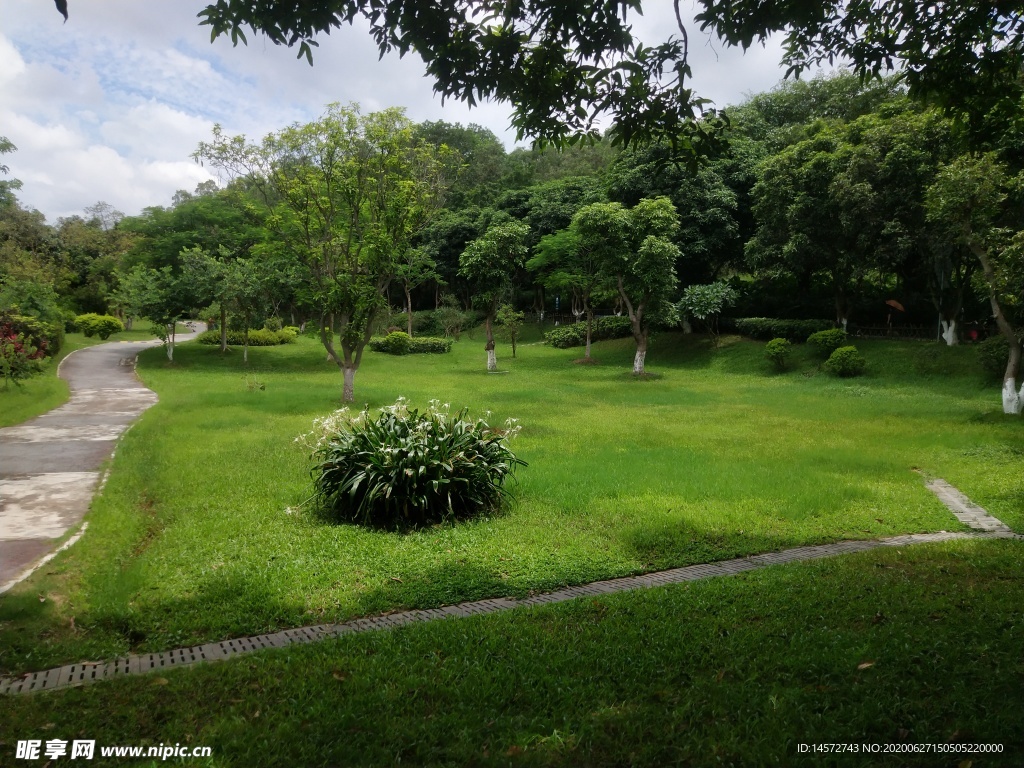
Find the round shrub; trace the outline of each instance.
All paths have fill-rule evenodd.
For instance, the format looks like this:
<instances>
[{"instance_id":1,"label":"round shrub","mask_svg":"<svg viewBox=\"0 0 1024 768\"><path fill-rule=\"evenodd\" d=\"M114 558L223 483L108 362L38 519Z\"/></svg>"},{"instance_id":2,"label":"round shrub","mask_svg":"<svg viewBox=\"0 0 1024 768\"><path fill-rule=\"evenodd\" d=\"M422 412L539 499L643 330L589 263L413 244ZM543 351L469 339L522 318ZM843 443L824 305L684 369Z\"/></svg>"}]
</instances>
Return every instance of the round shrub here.
<instances>
[{"instance_id":1,"label":"round shrub","mask_svg":"<svg viewBox=\"0 0 1024 768\"><path fill-rule=\"evenodd\" d=\"M373 350L395 355L404 355L409 353L411 342L411 338L407 333L400 331L393 331L377 344L371 347Z\"/></svg>"},{"instance_id":2,"label":"round shrub","mask_svg":"<svg viewBox=\"0 0 1024 768\"><path fill-rule=\"evenodd\" d=\"M977 345L979 359L986 375L995 380L1002 380L1007 364L1009 356L1009 345L1006 339L1001 335L996 335L988 338Z\"/></svg>"},{"instance_id":3,"label":"round shrub","mask_svg":"<svg viewBox=\"0 0 1024 768\"><path fill-rule=\"evenodd\" d=\"M847 343L847 334L845 330L837 328L813 332L807 339L807 343L816 349L822 358L828 358L833 352Z\"/></svg>"},{"instance_id":4,"label":"round shrub","mask_svg":"<svg viewBox=\"0 0 1024 768\"><path fill-rule=\"evenodd\" d=\"M853 346L844 346L835 350L824 364L824 368L830 373L842 377L852 377L860 375L865 371L866 361L859 351Z\"/></svg>"},{"instance_id":5,"label":"round shrub","mask_svg":"<svg viewBox=\"0 0 1024 768\"><path fill-rule=\"evenodd\" d=\"M413 527L471 515L498 506L506 493L503 484L519 464L525 466L506 445L519 429L514 420L508 420L504 429L492 429L483 419L469 420L464 409L453 415L435 399L424 413L410 408L402 397L392 406L384 407L376 418L366 410L354 416L344 409L314 422L314 431L298 439L312 449L314 499L322 511L341 519L377 527L396 528Z\"/></svg>"},{"instance_id":6,"label":"round shrub","mask_svg":"<svg viewBox=\"0 0 1024 768\"><path fill-rule=\"evenodd\" d=\"M87 337L98 336L105 341L113 334L124 330L124 324L115 317L108 315L99 315L95 313L86 313L75 317L75 326Z\"/></svg>"},{"instance_id":7,"label":"round shrub","mask_svg":"<svg viewBox=\"0 0 1024 768\"><path fill-rule=\"evenodd\" d=\"M765 355L768 360L773 363L777 370L782 371L786 370L788 363L788 358L791 351L791 344L787 339L781 338L775 338L767 343L765 349Z\"/></svg>"}]
</instances>

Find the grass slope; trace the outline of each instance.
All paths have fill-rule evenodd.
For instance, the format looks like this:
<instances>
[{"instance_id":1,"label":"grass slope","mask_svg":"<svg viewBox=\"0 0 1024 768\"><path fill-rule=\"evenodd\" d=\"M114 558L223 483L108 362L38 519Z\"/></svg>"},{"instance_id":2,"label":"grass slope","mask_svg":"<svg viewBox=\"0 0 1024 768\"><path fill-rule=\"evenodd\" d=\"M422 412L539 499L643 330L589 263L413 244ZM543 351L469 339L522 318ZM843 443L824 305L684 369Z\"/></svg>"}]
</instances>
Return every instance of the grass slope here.
<instances>
[{"instance_id":1,"label":"grass slope","mask_svg":"<svg viewBox=\"0 0 1024 768\"><path fill-rule=\"evenodd\" d=\"M1024 760L1024 617L1023 542L1006 540L957 542L867 553L723 578L496 615L431 623L248 656L236 661L26 697L0 699L0 761L13 754L18 739L96 739L99 745L189 744L212 747L212 758L183 764L206 766L476 765L683 766L1019 766ZM866 744L882 749L931 744L952 751L974 743L999 745L999 754L860 752ZM800 744L855 744L856 754L800 754ZM94 765L125 765L98 757Z\"/></svg>"},{"instance_id":2,"label":"grass slope","mask_svg":"<svg viewBox=\"0 0 1024 768\"><path fill-rule=\"evenodd\" d=\"M223 358L215 348L182 345L169 365L157 349L143 354L139 372L162 398L122 440L110 479L92 508L88 535L41 573L0 600L0 668L8 672L172 647L408 607L429 607L495 595L519 595L575 583L825 541L959 528L953 516L925 489L915 469L945 477L1009 524L1023 528L1018 457L1024 446L1019 421L999 415L997 393L974 374L973 350L912 343L863 343L871 374L848 382L817 374L815 360L803 356L788 375L771 375L760 344L736 340L715 351L700 341L666 334L655 341L649 357L658 377L640 382L629 376L630 342L600 343L595 352L602 366L572 366L578 351L523 345L518 359L501 358L506 375L488 375L480 340L463 339L450 355L394 357L369 353L356 380L357 399L375 408L403 395L420 405L433 398L523 420L524 428L515 448L529 463L508 510L464 524L400 535L330 524L297 507L309 493L306 458L292 439L337 403L341 375L313 342L251 350L247 369L237 351Z\"/></svg>"}]
</instances>

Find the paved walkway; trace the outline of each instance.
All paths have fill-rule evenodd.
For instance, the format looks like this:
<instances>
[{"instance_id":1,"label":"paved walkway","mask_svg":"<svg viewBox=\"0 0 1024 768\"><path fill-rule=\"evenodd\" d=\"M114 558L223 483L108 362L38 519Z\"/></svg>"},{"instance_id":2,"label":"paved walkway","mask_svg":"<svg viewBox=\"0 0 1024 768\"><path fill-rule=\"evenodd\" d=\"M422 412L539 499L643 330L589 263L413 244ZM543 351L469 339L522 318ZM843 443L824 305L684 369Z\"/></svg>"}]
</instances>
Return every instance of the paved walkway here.
<instances>
[{"instance_id":1,"label":"paved walkway","mask_svg":"<svg viewBox=\"0 0 1024 768\"><path fill-rule=\"evenodd\" d=\"M469 602L434 609L405 611L336 624L310 626L268 634L222 641L160 653L133 655L107 662L74 664L0 680L0 694L24 694L88 684L105 679L150 673L226 659L264 649L311 643L352 633L390 629L413 623L456 617L466 617L599 595L731 575L779 564L817 559L885 547L896 547L960 539L1023 538L942 480L930 480L928 486L972 532L943 532L927 534L911 534L874 540L846 541L833 544L801 547L770 553L596 582L521 599L499 598Z\"/></svg>"},{"instance_id":2,"label":"paved walkway","mask_svg":"<svg viewBox=\"0 0 1024 768\"><path fill-rule=\"evenodd\" d=\"M58 369L58 375L69 383L71 394L68 403L23 424L0 429L0 594L11 588L49 558L58 540L81 523L99 482L101 465L110 457L119 438L139 415L157 401L156 394L142 385L135 373L135 358L143 349L160 344L158 340L138 342L112 342L78 350L65 357ZM178 335L178 342L193 338L193 334Z\"/></svg>"}]
</instances>

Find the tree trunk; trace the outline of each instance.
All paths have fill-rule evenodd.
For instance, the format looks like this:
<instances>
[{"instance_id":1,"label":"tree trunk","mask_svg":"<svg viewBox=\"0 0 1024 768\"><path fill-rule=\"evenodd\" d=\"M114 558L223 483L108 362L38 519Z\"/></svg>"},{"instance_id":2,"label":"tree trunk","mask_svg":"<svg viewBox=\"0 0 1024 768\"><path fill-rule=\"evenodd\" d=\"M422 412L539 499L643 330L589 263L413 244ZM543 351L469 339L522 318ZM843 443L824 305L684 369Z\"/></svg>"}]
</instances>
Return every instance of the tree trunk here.
<instances>
[{"instance_id":1,"label":"tree trunk","mask_svg":"<svg viewBox=\"0 0 1024 768\"><path fill-rule=\"evenodd\" d=\"M174 342L176 326L176 321L169 325L169 328L167 338L166 350L167 356L169 361L173 362Z\"/></svg>"},{"instance_id":2,"label":"tree trunk","mask_svg":"<svg viewBox=\"0 0 1024 768\"><path fill-rule=\"evenodd\" d=\"M227 333L226 320L227 314L226 310L222 305L220 312L220 349L221 353L225 353L227 349Z\"/></svg>"},{"instance_id":3,"label":"tree trunk","mask_svg":"<svg viewBox=\"0 0 1024 768\"><path fill-rule=\"evenodd\" d=\"M591 355L592 334L593 314L592 308L587 304L587 321L586 336L585 355L585 359L590 359Z\"/></svg>"},{"instance_id":4,"label":"tree trunk","mask_svg":"<svg viewBox=\"0 0 1024 768\"><path fill-rule=\"evenodd\" d=\"M973 242L970 247L980 261L989 291L989 297L994 319L1001 333L1008 342L1009 350L1008 362L1004 374L1002 397L1003 410L1005 414L1020 415L1024 409L1024 383L1018 391L1016 381L1021 363L1021 345L1011 325L1003 313L996 294L994 271L984 248Z\"/></svg>"},{"instance_id":5,"label":"tree trunk","mask_svg":"<svg viewBox=\"0 0 1024 768\"><path fill-rule=\"evenodd\" d=\"M343 377L343 394L342 401L346 403L354 402L354 380L356 369L347 363L342 367Z\"/></svg>"},{"instance_id":6,"label":"tree trunk","mask_svg":"<svg viewBox=\"0 0 1024 768\"><path fill-rule=\"evenodd\" d=\"M689 318L683 317L681 322L683 334L693 334L693 328Z\"/></svg>"},{"instance_id":7,"label":"tree trunk","mask_svg":"<svg viewBox=\"0 0 1024 768\"><path fill-rule=\"evenodd\" d=\"M495 350L495 345L493 333L493 313L489 313L485 319L486 344L485 349L487 353L487 371L492 372L497 370L497 364Z\"/></svg>"},{"instance_id":8,"label":"tree trunk","mask_svg":"<svg viewBox=\"0 0 1024 768\"><path fill-rule=\"evenodd\" d=\"M634 375L641 375L645 374L645 360L647 348L647 335L643 334L637 341L637 347L634 359L633 371Z\"/></svg>"},{"instance_id":9,"label":"tree trunk","mask_svg":"<svg viewBox=\"0 0 1024 768\"><path fill-rule=\"evenodd\" d=\"M957 323L955 319L947 320L943 319L941 322L942 333L941 335L947 346L959 345L959 336L957 330Z\"/></svg>"},{"instance_id":10,"label":"tree trunk","mask_svg":"<svg viewBox=\"0 0 1024 768\"><path fill-rule=\"evenodd\" d=\"M404 291L406 300L407 314L407 333L411 338L413 335L413 313L411 303L411 293L407 282L404 285Z\"/></svg>"},{"instance_id":11,"label":"tree trunk","mask_svg":"<svg viewBox=\"0 0 1024 768\"><path fill-rule=\"evenodd\" d=\"M249 333L248 322L246 322L246 327L244 333L243 359L243 363L247 364L248 360L249 338Z\"/></svg>"}]
</instances>

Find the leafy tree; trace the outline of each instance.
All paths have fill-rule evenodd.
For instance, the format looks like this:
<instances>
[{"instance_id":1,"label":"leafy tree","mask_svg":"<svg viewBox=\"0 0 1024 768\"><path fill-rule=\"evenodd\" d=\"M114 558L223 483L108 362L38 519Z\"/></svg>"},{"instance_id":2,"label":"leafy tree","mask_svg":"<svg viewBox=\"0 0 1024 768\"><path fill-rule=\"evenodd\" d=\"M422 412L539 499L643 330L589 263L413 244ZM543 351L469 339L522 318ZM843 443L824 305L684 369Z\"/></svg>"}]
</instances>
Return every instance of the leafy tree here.
<instances>
[{"instance_id":1,"label":"leafy tree","mask_svg":"<svg viewBox=\"0 0 1024 768\"><path fill-rule=\"evenodd\" d=\"M651 320L655 316L674 313L668 299L678 284L674 268L681 252L671 240L678 228L678 215L669 199L663 197L650 200L642 200L630 210L617 203L597 203L585 207L578 212L572 226L580 236L583 247L594 251L601 264L601 270L611 279L628 314L636 347L633 370L635 375L643 375Z\"/></svg>"},{"instance_id":2,"label":"leafy tree","mask_svg":"<svg viewBox=\"0 0 1024 768\"><path fill-rule=\"evenodd\" d=\"M0 181L0 210L10 207L16 204L16 199L14 192L22 187L22 183L17 179L4 179ZM17 150L16 146L6 137L0 135L0 155L8 154ZM8 175L10 171L9 167L4 163L0 163L0 174L4 175Z\"/></svg>"},{"instance_id":3,"label":"leafy tree","mask_svg":"<svg viewBox=\"0 0 1024 768\"><path fill-rule=\"evenodd\" d=\"M945 1L930 3L857 2L836 0L810 5L792 1L765 3L761 0L701 0L705 10L696 17L704 29L712 29L728 41L746 48L776 32L785 32L784 62L794 75L836 59L849 62L855 74L865 79L896 70L913 95L936 100L958 112L966 112L976 121L1002 103L1019 102L1021 93L1020 61L1024 55L1024 13L1016 3L968 3Z\"/></svg>"},{"instance_id":4,"label":"leafy tree","mask_svg":"<svg viewBox=\"0 0 1024 768\"><path fill-rule=\"evenodd\" d=\"M846 328L852 307L851 291L864 280L871 267L868 256L878 227L878 209L874 188L863 179L847 173L852 163L853 148L845 141L840 129L823 127L814 137L788 147L762 164L760 178L753 191L754 212L759 227L745 247L750 266L761 270L786 269L808 281L812 274L819 271L827 274L833 287L837 323Z\"/></svg>"},{"instance_id":5,"label":"leafy tree","mask_svg":"<svg viewBox=\"0 0 1024 768\"><path fill-rule=\"evenodd\" d=\"M148 318L153 324L153 331L162 341L168 360L173 361L177 322L188 315L197 303L193 285L186 275L168 266L157 269L137 265L129 271L120 275L118 288L115 297L115 304L131 317Z\"/></svg>"},{"instance_id":6,"label":"leafy tree","mask_svg":"<svg viewBox=\"0 0 1024 768\"><path fill-rule=\"evenodd\" d=\"M487 362L487 371L497 370L493 327L500 300L510 293L516 271L524 266L528 250L526 243L529 236L529 226L515 220L491 225L483 235L468 244L460 259L460 274L473 285L475 299L481 304L485 312L485 323Z\"/></svg>"},{"instance_id":7,"label":"leafy tree","mask_svg":"<svg viewBox=\"0 0 1024 768\"><path fill-rule=\"evenodd\" d=\"M704 285L692 285L686 288L678 307L680 316L695 318L704 322L716 348L719 339L718 328L718 317L724 309L733 304L737 298L737 292L728 284L721 281Z\"/></svg>"},{"instance_id":8,"label":"leafy tree","mask_svg":"<svg viewBox=\"0 0 1024 768\"><path fill-rule=\"evenodd\" d=\"M248 142L243 136L226 137L217 125L212 143L202 143L194 155L243 180L269 211L267 225L304 270L312 299L319 309L322 344L343 375L343 402L354 401L354 378L378 314L387 307L387 289L414 238L440 206L451 176L452 153L415 139L412 124L398 108L361 116L356 108L332 104L316 122L288 127L266 137L258 144ZM335 328L340 334L341 355L334 346Z\"/></svg>"},{"instance_id":9,"label":"leafy tree","mask_svg":"<svg viewBox=\"0 0 1024 768\"><path fill-rule=\"evenodd\" d=\"M643 200L665 196L671 200L679 216L679 226L672 240L683 253L677 265L677 277L689 282L714 279L725 269L742 264L742 245L738 239L739 231L736 217L737 203L736 193L725 184L714 163L693 167L671 162L670 150L666 145L629 148L620 155L608 174L608 198L631 208Z\"/></svg>"},{"instance_id":10,"label":"leafy tree","mask_svg":"<svg viewBox=\"0 0 1024 768\"><path fill-rule=\"evenodd\" d=\"M1021 179L1008 179L1005 168L990 154L981 156L962 156L944 166L927 192L927 213L929 222L951 239L965 246L978 260L981 267L993 316L1001 334L1007 343L1009 352L1003 379L1002 403L1005 414L1020 414L1024 408L1024 384L1018 391L1017 384L1022 354L1020 337L1007 316L1005 306L1020 297L1006 294L1005 287L1009 281L1002 272L1006 255L1016 261L1021 235L1011 235L1004 226L1011 223L1018 234L1021 226L1018 201L1015 214L1010 217L1006 204L1010 192L1019 194Z\"/></svg>"},{"instance_id":11,"label":"leafy tree","mask_svg":"<svg viewBox=\"0 0 1024 768\"><path fill-rule=\"evenodd\" d=\"M382 54L392 51L420 54L440 96L474 104L485 98L513 104L513 123L520 135L557 143L570 142L581 134L596 138L602 117L611 116L611 135L616 143L668 139L679 153L701 153L720 127L698 119L705 104L689 87L688 32L682 23L679 0L673 2L679 32L648 48L633 37L628 12L641 13L643 0L568 4L561 0L437 2L433 0L316 0L289 3L218 0L200 11L201 24L211 26L212 38L228 34L234 44L246 41L244 27L266 35L273 43L294 46L311 62L317 37L363 17ZM1019 101L1021 91L1020 62L1024 53L1024 13L1014 2L967 3L946 1L932 3L836 0L823 3L752 0L701 0L702 10L696 17L701 27L745 48L783 32L786 48L783 61L795 75L824 62L846 61L861 78L898 70L915 95L935 98L974 117L990 113L996 106ZM67 0L59 0L58 9L67 19Z\"/></svg>"},{"instance_id":12,"label":"leafy tree","mask_svg":"<svg viewBox=\"0 0 1024 768\"><path fill-rule=\"evenodd\" d=\"M497 322L501 327L503 336L511 343L513 359L516 357L517 343L525 317L525 313L518 311L510 304L505 303L498 308L496 315Z\"/></svg>"},{"instance_id":13,"label":"leafy tree","mask_svg":"<svg viewBox=\"0 0 1024 768\"><path fill-rule=\"evenodd\" d=\"M539 279L548 289L568 291L572 298L572 312L576 316L586 315L586 326L585 359L590 360L594 316L592 298L604 288L608 287L609 279L603 270L603 263L600 258L601 249L585 246L583 238L575 226L543 237L535 248L535 256L527 262L527 268L539 274Z\"/></svg>"},{"instance_id":14,"label":"leafy tree","mask_svg":"<svg viewBox=\"0 0 1024 768\"><path fill-rule=\"evenodd\" d=\"M410 248L399 258L396 270L396 277L401 284L404 292L407 320L407 333L411 338L413 335L413 327L412 290L429 281L439 279L435 263L424 248Z\"/></svg>"}]
</instances>

